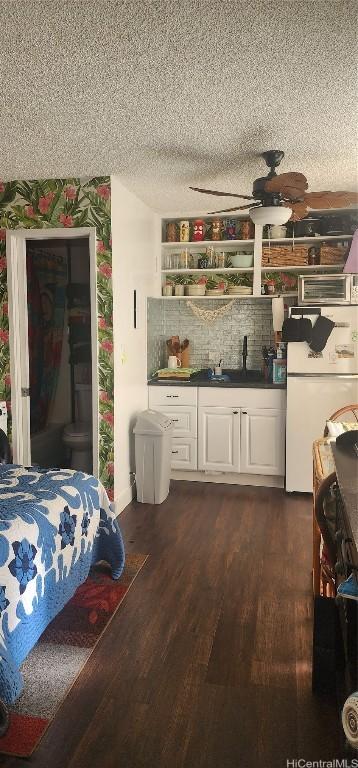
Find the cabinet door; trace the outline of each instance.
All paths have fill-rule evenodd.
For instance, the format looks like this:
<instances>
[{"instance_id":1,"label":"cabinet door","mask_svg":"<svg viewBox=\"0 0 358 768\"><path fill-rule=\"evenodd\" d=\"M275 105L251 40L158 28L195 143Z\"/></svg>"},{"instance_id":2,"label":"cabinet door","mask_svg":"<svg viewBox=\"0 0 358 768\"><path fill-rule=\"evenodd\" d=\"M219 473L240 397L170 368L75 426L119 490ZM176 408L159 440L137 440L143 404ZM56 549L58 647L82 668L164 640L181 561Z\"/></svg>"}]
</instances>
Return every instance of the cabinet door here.
<instances>
[{"instance_id":1,"label":"cabinet door","mask_svg":"<svg viewBox=\"0 0 358 768\"><path fill-rule=\"evenodd\" d=\"M239 472L240 468L240 409L209 406L199 408L198 433L198 469L229 472Z\"/></svg>"},{"instance_id":2,"label":"cabinet door","mask_svg":"<svg viewBox=\"0 0 358 768\"><path fill-rule=\"evenodd\" d=\"M285 433L285 412L277 409L247 409L243 408L241 412L241 472L268 475L284 475Z\"/></svg>"}]
</instances>

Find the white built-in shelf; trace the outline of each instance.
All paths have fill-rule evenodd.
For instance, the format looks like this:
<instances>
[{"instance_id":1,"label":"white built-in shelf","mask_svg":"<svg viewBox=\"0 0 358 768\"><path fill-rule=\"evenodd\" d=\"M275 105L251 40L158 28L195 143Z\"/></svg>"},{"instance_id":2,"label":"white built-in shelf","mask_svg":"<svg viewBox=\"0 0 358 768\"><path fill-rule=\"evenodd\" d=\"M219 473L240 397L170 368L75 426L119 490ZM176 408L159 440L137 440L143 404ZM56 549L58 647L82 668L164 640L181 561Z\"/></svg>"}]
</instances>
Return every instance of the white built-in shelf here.
<instances>
[{"instance_id":1,"label":"white built-in shelf","mask_svg":"<svg viewBox=\"0 0 358 768\"><path fill-rule=\"evenodd\" d=\"M340 264L317 265L285 266L274 266L268 265L261 268L261 272L295 272L299 273L304 272L309 272L329 270L333 270L342 271L344 266L344 262Z\"/></svg>"},{"instance_id":2,"label":"white built-in shelf","mask_svg":"<svg viewBox=\"0 0 358 768\"><path fill-rule=\"evenodd\" d=\"M278 243L287 243L288 245L294 243L301 243L317 241L319 242L326 241L334 242L339 241L344 241L350 239L354 236L350 234L341 234L343 235L329 236L331 235L323 236L317 236L297 237L273 238L263 238L262 241L263 244Z\"/></svg>"},{"instance_id":3,"label":"white built-in shelf","mask_svg":"<svg viewBox=\"0 0 358 768\"><path fill-rule=\"evenodd\" d=\"M253 299L251 298L260 299L260 298L267 299L271 299L278 296L287 297L294 297L298 295L297 291L295 292L280 292L273 294L262 294L255 296L252 294L226 294L218 296L210 296L206 295L202 296L191 296L187 295L181 296L161 296L160 298L166 301L175 301L182 300L180 301L193 300L195 301L200 300L206 300L215 301L237 299L239 300L244 299Z\"/></svg>"},{"instance_id":4,"label":"white built-in shelf","mask_svg":"<svg viewBox=\"0 0 358 768\"><path fill-rule=\"evenodd\" d=\"M207 273L222 273L253 272L253 267L239 268L218 267L216 268L193 268L163 269L162 272L164 274L188 274L186 275L197 273L205 275Z\"/></svg>"},{"instance_id":5,"label":"white built-in shelf","mask_svg":"<svg viewBox=\"0 0 358 768\"><path fill-rule=\"evenodd\" d=\"M292 292L285 292L281 291L283 292L278 292L274 294L262 294L258 297L257 298L271 299L275 297L284 297L282 298L289 297L294 297L298 296L298 291Z\"/></svg>"},{"instance_id":6,"label":"white built-in shelf","mask_svg":"<svg viewBox=\"0 0 358 768\"><path fill-rule=\"evenodd\" d=\"M162 247L169 248L179 248L183 249L190 248L197 248L201 249L212 246L218 248L230 246L234 247L238 245L243 246L249 245L253 245L254 241L252 238L247 240L227 240L213 241L205 240L201 241L173 242L162 242Z\"/></svg>"},{"instance_id":7,"label":"white built-in shelf","mask_svg":"<svg viewBox=\"0 0 358 768\"><path fill-rule=\"evenodd\" d=\"M249 294L225 294L217 296L204 295L200 296L185 295L183 296L161 296L161 299L170 301L179 300L185 301L188 300L204 300L217 301L224 300L228 301L232 299L244 299L253 298L253 293Z\"/></svg>"}]
</instances>

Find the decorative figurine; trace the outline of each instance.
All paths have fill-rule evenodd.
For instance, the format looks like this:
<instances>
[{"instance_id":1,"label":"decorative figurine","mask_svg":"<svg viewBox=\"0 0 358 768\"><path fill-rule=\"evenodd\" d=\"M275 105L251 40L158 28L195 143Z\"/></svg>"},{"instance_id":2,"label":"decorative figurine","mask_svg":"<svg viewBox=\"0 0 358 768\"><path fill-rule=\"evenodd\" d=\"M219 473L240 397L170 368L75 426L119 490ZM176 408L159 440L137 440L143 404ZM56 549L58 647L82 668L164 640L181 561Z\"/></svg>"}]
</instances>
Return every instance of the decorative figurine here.
<instances>
[{"instance_id":1,"label":"decorative figurine","mask_svg":"<svg viewBox=\"0 0 358 768\"><path fill-rule=\"evenodd\" d=\"M225 228L225 234L224 236L226 240L235 240L236 238L236 220L234 219L226 219L224 224Z\"/></svg>"},{"instance_id":2,"label":"decorative figurine","mask_svg":"<svg viewBox=\"0 0 358 768\"><path fill-rule=\"evenodd\" d=\"M198 242L198 241L202 241L204 238L204 221L200 219L198 219L194 221L193 226L193 235L192 240Z\"/></svg>"},{"instance_id":3,"label":"decorative figurine","mask_svg":"<svg viewBox=\"0 0 358 768\"><path fill-rule=\"evenodd\" d=\"M177 227L175 222L168 222L166 228L166 238L167 242L176 242L177 240Z\"/></svg>"},{"instance_id":4,"label":"decorative figurine","mask_svg":"<svg viewBox=\"0 0 358 768\"><path fill-rule=\"evenodd\" d=\"M200 256L198 260L198 268L201 269L207 269L208 267L209 260L207 255L205 254L200 254Z\"/></svg>"},{"instance_id":5,"label":"decorative figurine","mask_svg":"<svg viewBox=\"0 0 358 768\"><path fill-rule=\"evenodd\" d=\"M252 239L253 237L253 229L252 224L249 220L245 220L241 222L241 239L246 240Z\"/></svg>"},{"instance_id":6,"label":"decorative figurine","mask_svg":"<svg viewBox=\"0 0 358 768\"><path fill-rule=\"evenodd\" d=\"M222 224L222 220L217 218L212 220L212 240L215 241L220 241L221 237Z\"/></svg>"},{"instance_id":7,"label":"decorative figurine","mask_svg":"<svg viewBox=\"0 0 358 768\"><path fill-rule=\"evenodd\" d=\"M308 249L308 264L311 265L319 265L320 263L320 247L318 246L313 246Z\"/></svg>"},{"instance_id":8,"label":"decorative figurine","mask_svg":"<svg viewBox=\"0 0 358 768\"><path fill-rule=\"evenodd\" d=\"M187 220L184 220L180 221L180 242L189 242L189 221Z\"/></svg>"}]
</instances>

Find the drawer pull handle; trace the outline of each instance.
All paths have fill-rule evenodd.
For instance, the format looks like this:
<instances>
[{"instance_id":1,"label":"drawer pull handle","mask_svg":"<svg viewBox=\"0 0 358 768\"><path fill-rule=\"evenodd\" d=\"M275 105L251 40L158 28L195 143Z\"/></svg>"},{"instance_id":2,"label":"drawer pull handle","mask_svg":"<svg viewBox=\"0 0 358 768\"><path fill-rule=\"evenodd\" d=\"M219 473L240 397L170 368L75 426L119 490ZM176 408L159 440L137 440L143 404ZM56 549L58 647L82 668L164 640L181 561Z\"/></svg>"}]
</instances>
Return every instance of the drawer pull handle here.
<instances>
[{"instance_id":1,"label":"drawer pull handle","mask_svg":"<svg viewBox=\"0 0 358 768\"><path fill-rule=\"evenodd\" d=\"M233 411L233 414L236 415L238 414L238 411Z\"/></svg>"},{"instance_id":2,"label":"drawer pull handle","mask_svg":"<svg viewBox=\"0 0 358 768\"><path fill-rule=\"evenodd\" d=\"M167 394L166 397L169 398L177 398L180 396L178 395L171 395Z\"/></svg>"},{"instance_id":3,"label":"drawer pull handle","mask_svg":"<svg viewBox=\"0 0 358 768\"><path fill-rule=\"evenodd\" d=\"M172 421L176 423L179 422L179 419L172 419Z\"/></svg>"},{"instance_id":4,"label":"drawer pull handle","mask_svg":"<svg viewBox=\"0 0 358 768\"><path fill-rule=\"evenodd\" d=\"M179 452L177 449L176 451L172 451L172 454L178 454Z\"/></svg>"},{"instance_id":5,"label":"drawer pull handle","mask_svg":"<svg viewBox=\"0 0 358 768\"><path fill-rule=\"evenodd\" d=\"M247 415L247 412L243 411L242 410L242 415Z\"/></svg>"}]
</instances>

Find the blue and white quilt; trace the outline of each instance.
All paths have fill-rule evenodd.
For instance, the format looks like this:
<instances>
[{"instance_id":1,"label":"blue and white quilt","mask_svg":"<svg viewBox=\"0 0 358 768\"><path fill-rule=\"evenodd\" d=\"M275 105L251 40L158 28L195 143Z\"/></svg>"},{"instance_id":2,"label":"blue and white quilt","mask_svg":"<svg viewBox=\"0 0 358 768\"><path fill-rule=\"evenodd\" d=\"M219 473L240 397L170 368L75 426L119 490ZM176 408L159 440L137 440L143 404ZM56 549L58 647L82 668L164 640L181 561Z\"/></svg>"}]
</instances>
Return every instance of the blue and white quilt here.
<instances>
[{"instance_id":1,"label":"blue and white quilt","mask_svg":"<svg viewBox=\"0 0 358 768\"><path fill-rule=\"evenodd\" d=\"M119 578L123 570L125 557L121 534L105 490L99 481L92 476L73 470L43 470L12 465L0 465L0 698L9 703L15 702L23 687L20 666L48 624L70 599L78 586L86 579L91 565L100 560L105 560L111 565L113 579Z\"/></svg>"}]
</instances>

